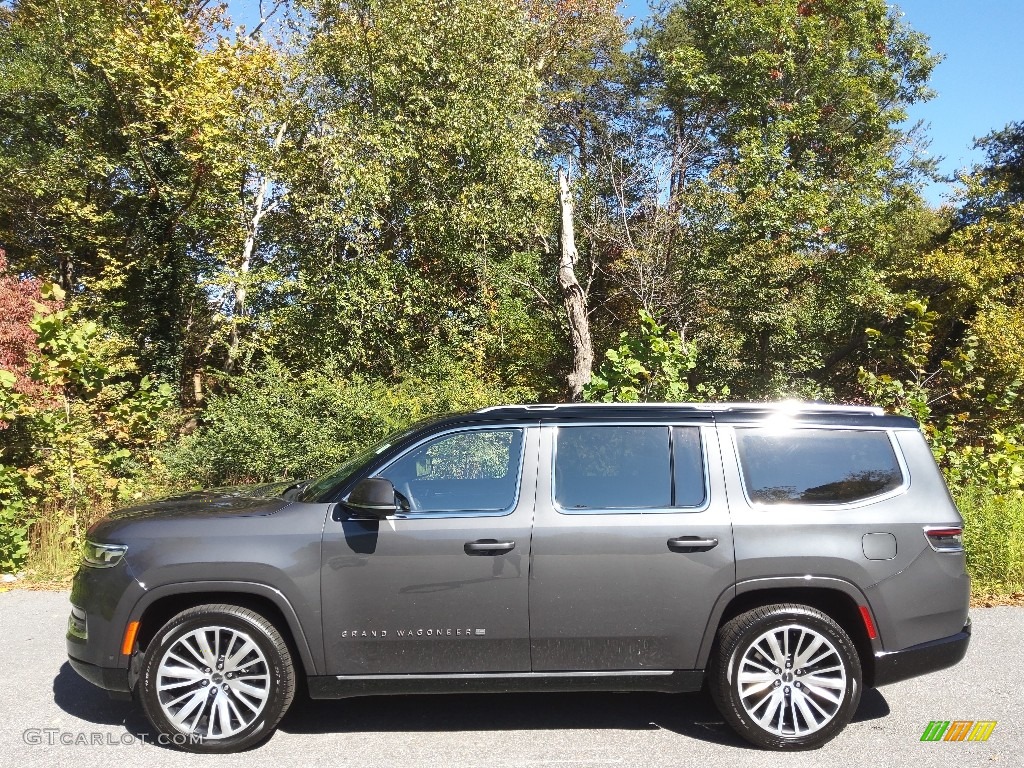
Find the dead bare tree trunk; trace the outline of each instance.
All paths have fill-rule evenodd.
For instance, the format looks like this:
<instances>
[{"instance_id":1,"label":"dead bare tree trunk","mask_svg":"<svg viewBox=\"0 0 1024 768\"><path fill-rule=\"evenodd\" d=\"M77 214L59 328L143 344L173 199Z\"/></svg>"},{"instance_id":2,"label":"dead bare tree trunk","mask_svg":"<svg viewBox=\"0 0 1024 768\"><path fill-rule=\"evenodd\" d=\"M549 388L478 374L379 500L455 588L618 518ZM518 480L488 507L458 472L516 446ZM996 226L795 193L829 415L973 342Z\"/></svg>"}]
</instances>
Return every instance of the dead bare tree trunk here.
<instances>
[{"instance_id":1,"label":"dead bare tree trunk","mask_svg":"<svg viewBox=\"0 0 1024 768\"><path fill-rule=\"evenodd\" d=\"M576 277L575 270L578 254L575 242L573 204L567 176L563 168L558 168L558 176L561 223L558 280L566 312L573 355L573 365L568 377L568 393L572 401L580 400L585 386L591 379L594 357L587 306L587 296Z\"/></svg>"},{"instance_id":2,"label":"dead bare tree trunk","mask_svg":"<svg viewBox=\"0 0 1024 768\"><path fill-rule=\"evenodd\" d=\"M238 278L235 283L228 354L224 366L226 372L232 373L239 352L240 334L239 326L244 315L247 292L245 280L251 268L252 256L261 221L267 210L263 207L269 185L269 177L263 176L260 180L254 197L252 218L247 222L246 234L238 269Z\"/></svg>"}]
</instances>

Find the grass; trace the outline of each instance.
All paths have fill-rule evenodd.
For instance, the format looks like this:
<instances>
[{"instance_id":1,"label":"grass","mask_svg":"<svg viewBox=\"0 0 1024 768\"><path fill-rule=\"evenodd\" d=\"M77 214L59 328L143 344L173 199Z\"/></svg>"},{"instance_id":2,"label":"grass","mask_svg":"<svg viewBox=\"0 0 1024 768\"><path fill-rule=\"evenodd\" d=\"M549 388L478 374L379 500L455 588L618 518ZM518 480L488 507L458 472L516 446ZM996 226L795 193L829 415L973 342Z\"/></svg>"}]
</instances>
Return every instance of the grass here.
<instances>
[{"instance_id":1,"label":"grass","mask_svg":"<svg viewBox=\"0 0 1024 768\"><path fill-rule=\"evenodd\" d=\"M30 587L61 589L69 587L73 575L78 566L80 556L79 549L75 544L74 523L54 513L40 517L33 527L28 561L24 570L25 577L17 583Z\"/></svg>"},{"instance_id":2,"label":"grass","mask_svg":"<svg viewBox=\"0 0 1024 768\"><path fill-rule=\"evenodd\" d=\"M965 522L964 538L968 569L972 579L972 594L979 601L999 602L1015 596L1020 598L1024 592L1024 497L1017 495L998 495L982 488L970 488L958 494L956 500Z\"/></svg>"}]
</instances>

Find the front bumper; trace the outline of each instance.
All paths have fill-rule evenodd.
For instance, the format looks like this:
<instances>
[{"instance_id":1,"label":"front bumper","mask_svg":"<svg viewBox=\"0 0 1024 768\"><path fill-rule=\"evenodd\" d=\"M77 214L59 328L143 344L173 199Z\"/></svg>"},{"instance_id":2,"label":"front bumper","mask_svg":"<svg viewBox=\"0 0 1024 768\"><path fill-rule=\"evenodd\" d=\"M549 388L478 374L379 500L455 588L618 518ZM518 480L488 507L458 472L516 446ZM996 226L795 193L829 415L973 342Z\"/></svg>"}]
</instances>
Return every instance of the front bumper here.
<instances>
[{"instance_id":1,"label":"front bumper","mask_svg":"<svg viewBox=\"0 0 1024 768\"><path fill-rule=\"evenodd\" d=\"M135 659L121 653L121 645L132 607L137 603L144 590L124 562L114 567L101 569L81 567L75 576L70 597L71 607L66 636L66 648L70 666L84 679L120 698L128 694L134 682L133 670Z\"/></svg>"},{"instance_id":2,"label":"front bumper","mask_svg":"<svg viewBox=\"0 0 1024 768\"><path fill-rule=\"evenodd\" d=\"M130 697L131 686L129 680L129 669L102 667L83 661L69 655L68 660L71 667L83 678L94 685L106 690L117 698Z\"/></svg>"},{"instance_id":3,"label":"front bumper","mask_svg":"<svg viewBox=\"0 0 1024 768\"><path fill-rule=\"evenodd\" d=\"M874 686L886 685L951 667L964 659L971 637L971 622L969 618L961 631L951 636L913 646L894 652L877 652L874 658Z\"/></svg>"}]
</instances>

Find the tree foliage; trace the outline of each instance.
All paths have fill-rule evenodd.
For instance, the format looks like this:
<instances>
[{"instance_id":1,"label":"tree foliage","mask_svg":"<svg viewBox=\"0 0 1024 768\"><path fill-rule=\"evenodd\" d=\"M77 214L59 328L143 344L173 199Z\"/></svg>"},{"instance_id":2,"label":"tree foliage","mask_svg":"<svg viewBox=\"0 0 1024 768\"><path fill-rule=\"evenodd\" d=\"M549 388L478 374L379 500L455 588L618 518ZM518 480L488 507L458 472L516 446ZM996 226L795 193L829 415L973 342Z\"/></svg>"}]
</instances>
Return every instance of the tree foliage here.
<instances>
[{"instance_id":1,"label":"tree foliage","mask_svg":"<svg viewBox=\"0 0 1024 768\"><path fill-rule=\"evenodd\" d=\"M727 380L744 396L775 395L824 383L814 380L833 350L877 312L892 312L897 307L885 281L885 269L901 252L907 215L918 204L909 170L899 162L906 137L899 127L907 105L927 96L926 81L934 62L920 35L903 26L884 2L778 2L690 0L666 5L648 24L640 63L640 86L655 103L652 130L664 149L652 174L667 177L658 190L665 196L665 225L623 271L637 282L646 282L645 305L673 319L705 351L712 376Z\"/></svg>"},{"instance_id":2,"label":"tree foliage","mask_svg":"<svg viewBox=\"0 0 1024 768\"><path fill-rule=\"evenodd\" d=\"M593 400L809 397L883 404L921 419L951 480L964 489L984 483L1011 494L1023 487L1020 381L1024 379L1024 315L1018 254L1024 249L1024 130L1015 122L979 140L985 159L961 178L957 197L938 211L924 205L919 131L905 128L906 107L929 97L928 80L937 58L884 0L667 0L632 26L613 0L292 0L250 29L235 24L228 7L197 0L16 0L0 5L0 375L0 569L19 568L30 551L53 565L94 517L118 503L179 487L316 474L389 429L436 412L506 401L559 399L573 359L559 292L559 170L568 177L577 252L573 266L599 361L586 396Z\"/></svg>"}]
</instances>

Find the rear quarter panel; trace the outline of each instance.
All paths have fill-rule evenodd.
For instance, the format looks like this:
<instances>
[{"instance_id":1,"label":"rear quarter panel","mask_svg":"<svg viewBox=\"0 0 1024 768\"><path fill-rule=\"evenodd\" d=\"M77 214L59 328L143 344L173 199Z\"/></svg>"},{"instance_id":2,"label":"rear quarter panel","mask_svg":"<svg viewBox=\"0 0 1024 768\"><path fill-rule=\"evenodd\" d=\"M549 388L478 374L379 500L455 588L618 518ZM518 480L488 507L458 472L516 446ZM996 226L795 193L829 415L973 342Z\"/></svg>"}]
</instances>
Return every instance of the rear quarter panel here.
<instances>
[{"instance_id":1,"label":"rear quarter panel","mask_svg":"<svg viewBox=\"0 0 1024 768\"><path fill-rule=\"evenodd\" d=\"M802 580L815 584L820 579L837 579L854 586L849 592L862 594L869 605L883 650L893 651L958 633L967 621L969 585L963 554L936 553L929 547L923 531L924 525L962 525L961 519L921 432L911 429L890 429L905 478L904 488L893 494L850 504L789 504L759 505L751 503L744 491L733 426L720 426L723 459L728 485L736 554L737 581L785 579L789 584ZM896 538L896 554L890 559L868 559L864 550L864 535L885 532Z\"/></svg>"}]
</instances>

